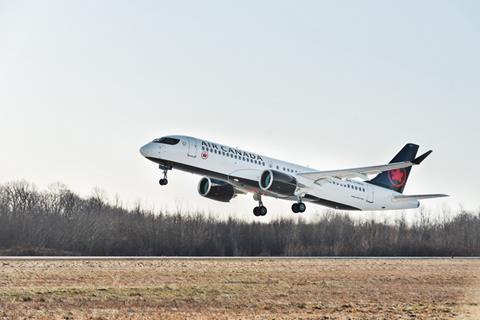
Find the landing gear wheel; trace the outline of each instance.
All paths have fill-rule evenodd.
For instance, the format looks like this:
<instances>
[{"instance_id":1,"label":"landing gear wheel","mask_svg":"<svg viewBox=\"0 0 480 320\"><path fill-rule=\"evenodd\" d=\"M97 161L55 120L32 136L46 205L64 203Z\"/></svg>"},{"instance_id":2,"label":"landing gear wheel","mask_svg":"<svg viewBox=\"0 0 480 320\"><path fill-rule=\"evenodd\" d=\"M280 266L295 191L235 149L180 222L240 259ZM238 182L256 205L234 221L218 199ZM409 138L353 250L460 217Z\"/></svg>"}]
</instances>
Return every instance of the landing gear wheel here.
<instances>
[{"instance_id":1,"label":"landing gear wheel","mask_svg":"<svg viewBox=\"0 0 480 320\"><path fill-rule=\"evenodd\" d=\"M163 186L168 184L168 180L165 178L163 178L159 180L159 184Z\"/></svg>"},{"instance_id":2,"label":"landing gear wheel","mask_svg":"<svg viewBox=\"0 0 480 320\"><path fill-rule=\"evenodd\" d=\"M301 203L298 203L298 211L301 213L305 212L306 208L306 206L303 202L299 202Z\"/></svg>"},{"instance_id":3,"label":"landing gear wheel","mask_svg":"<svg viewBox=\"0 0 480 320\"><path fill-rule=\"evenodd\" d=\"M297 203L293 203L291 208L294 213L298 213L299 211L299 204Z\"/></svg>"},{"instance_id":4,"label":"landing gear wheel","mask_svg":"<svg viewBox=\"0 0 480 320\"><path fill-rule=\"evenodd\" d=\"M292 211L295 213L301 213L305 212L306 208L306 206L303 202L300 202L292 204Z\"/></svg>"},{"instance_id":5,"label":"landing gear wheel","mask_svg":"<svg viewBox=\"0 0 480 320\"><path fill-rule=\"evenodd\" d=\"M265 206L261 205L262 206L258 206L253 209L253 211L254 215L258 217L259 216L265 216L267 213L267 208Z\"/></svg>"},{"instance_id":6,"label":"landing gear wheel","mask_svg":"<svg viewBox=\"0 0 480 320\"><path fill-rule=\"evenodd\" d=\"M259 207L259 212L261 216L265 216L267 213L267 209L266 207L262 205L262 206Z\"/></svg>"}]
</instances>

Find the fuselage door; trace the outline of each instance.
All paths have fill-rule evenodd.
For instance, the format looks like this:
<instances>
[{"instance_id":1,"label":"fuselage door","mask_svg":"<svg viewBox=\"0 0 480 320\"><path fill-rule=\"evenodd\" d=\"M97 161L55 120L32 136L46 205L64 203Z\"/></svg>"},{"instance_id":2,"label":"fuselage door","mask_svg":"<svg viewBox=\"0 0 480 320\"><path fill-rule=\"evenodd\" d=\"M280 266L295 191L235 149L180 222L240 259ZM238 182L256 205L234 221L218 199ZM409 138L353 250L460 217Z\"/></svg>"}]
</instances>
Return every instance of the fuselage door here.
<instances>
[{"instance_id":1,"label":"fuselage door","mask_svg":"<svg viewBox=\"0 0 480 320\"><path fill-rule=\"evenodd\" d=\"M366 200L366 202L371 203L375 202L374 201L374 187L367 185L366 188L367 195Z\"/></svg>"},{"instance_id":2,"label":"fuselage door","mask_svg":"<svg viewBox=\"0 0 480 320\"><path fill-rule=\"evenodd\" d=\"M188 138L188 151L187 156L195 158L197 155L197 148L198 148L197 144L197 140L192 138Z\"/></svg>"}]
</instances>

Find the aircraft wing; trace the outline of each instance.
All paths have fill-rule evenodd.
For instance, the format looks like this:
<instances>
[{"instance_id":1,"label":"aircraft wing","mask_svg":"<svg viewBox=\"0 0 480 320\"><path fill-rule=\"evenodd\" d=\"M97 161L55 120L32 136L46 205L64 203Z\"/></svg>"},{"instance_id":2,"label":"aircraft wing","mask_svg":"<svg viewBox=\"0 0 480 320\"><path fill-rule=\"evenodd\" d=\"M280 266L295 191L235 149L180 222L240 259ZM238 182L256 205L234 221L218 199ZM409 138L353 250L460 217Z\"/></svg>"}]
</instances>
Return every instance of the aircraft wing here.
<instances>
[{"instance_id":1,"label":"aircraft wing","mask_svg":"<svg viewBox=\"0 0 480 320\"><path fill-rule=\"evenodd\" d=\"M402 161L404 162L389 163L391 164L362 167L348 169L344 169L327 171L321 171L298 173L297 175L313 180L317 182L320 180L334 177L339 178L351 178L358 177L367 180L369 174L377 174L386 171L403 168L409 167L416 164L416 163L409 161Z\"/></svg>"},{"instance_id":2,"label":"aircraft wing","mask_svg":"<svg viewBox=\"0 0 480 320\"><path fill-rule=\"evenodd\" d=\"M393 197L394 200L397 201L407 200L414 199L418 200L436 198L445 197L449 197L448 195L444 194L424 194L422 195L398 195Z\"/></svg>"}]
</instances>

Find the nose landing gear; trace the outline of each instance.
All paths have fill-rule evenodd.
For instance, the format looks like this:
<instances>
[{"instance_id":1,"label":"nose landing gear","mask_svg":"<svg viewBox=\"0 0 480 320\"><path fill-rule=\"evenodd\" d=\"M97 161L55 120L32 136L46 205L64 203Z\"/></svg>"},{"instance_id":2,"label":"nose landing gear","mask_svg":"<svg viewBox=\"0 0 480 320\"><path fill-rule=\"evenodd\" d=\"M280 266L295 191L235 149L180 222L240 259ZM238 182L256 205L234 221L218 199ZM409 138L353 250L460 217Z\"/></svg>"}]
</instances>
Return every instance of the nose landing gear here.
<instances>
[{"instance_id":1,"label":"nose landing gear","mask_svg":"<svg viewBox=\"0 0 480 320\"><path fill-rule=\"evenodd\" d=\"M159 169L163 171L163 178L159 180L159 184L162 186L167 185L168 183L167 174L169 169L170 171L171 169L171 167L166 165L159 165Z\"/></svg>"}]
</instances>

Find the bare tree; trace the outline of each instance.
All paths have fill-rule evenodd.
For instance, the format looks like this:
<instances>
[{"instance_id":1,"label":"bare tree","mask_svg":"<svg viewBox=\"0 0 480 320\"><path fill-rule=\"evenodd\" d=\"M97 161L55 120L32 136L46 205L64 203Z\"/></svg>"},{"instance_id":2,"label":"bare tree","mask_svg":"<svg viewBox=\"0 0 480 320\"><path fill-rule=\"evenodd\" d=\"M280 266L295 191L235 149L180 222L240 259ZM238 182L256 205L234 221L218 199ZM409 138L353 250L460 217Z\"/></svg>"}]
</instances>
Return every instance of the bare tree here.
<instances>
[{"instance_id":1,"label":"bare tree","mask_svg":"<svg viewBox=\"0 0 480 320\"><path fill-rule=\"evenodd\" d=\"M225 221L197 213L179 213L169 214L143 209L140 204L129 210L121 206L118 196L114 204L109 204L106 193L97 188L89 198L81 198L62 184L52 185L47 191L39 192L33 185L23 181L0 185L0 254L29 254L122 255L202 255L228 256L237 255L254 256L267 255L280 256L284 255L303 256L408 256L480 256L480 214L462 210L456 215L445 215L439 220L430 219L430 213L421 208L418 221L409 224L404 216L393 223L374 221L356 221L346 214L327 210L313 223L308 223L303 220L277 219L269 223L249 222L232 218Z\"/></svg>"}]
</instances>

